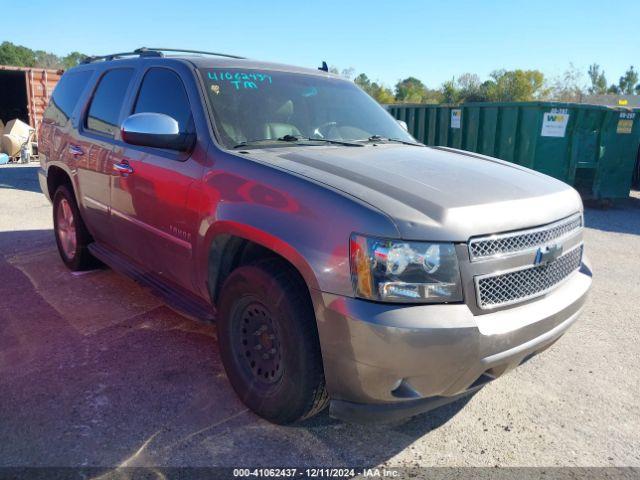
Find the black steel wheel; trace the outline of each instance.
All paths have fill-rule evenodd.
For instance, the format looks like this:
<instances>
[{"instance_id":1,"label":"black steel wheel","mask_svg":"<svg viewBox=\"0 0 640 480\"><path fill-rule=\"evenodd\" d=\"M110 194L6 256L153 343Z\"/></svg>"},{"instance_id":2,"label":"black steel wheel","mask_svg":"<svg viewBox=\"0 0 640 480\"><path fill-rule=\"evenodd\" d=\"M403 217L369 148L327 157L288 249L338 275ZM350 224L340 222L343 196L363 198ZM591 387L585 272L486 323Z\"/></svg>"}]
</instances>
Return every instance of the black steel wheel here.
<instances>
[{"instance_id":1,"label":"black steel wheel","mask_svg":"<svg viewBox=\"0 0 640 480\"><path fill-rule=\"evenodd\" d=\"M233 321L233 341L237 350L244 352L244 361L243 365L248 374L252 375L254 381L270 385L278 382L283 372L282 363L282 345L277 325L269 309L259 301L244 299L236 310L238 318Z\"/></svg>"},{"instance_id":2,"label":"black steel wheel","mask_svg":"<svg viewBox=\"0 0 640 480\"><path fill-rule=\"evenodd\" d=\"M267 420L280 424L292 423L313 416L324 408L328 403L315 317L307 287L297 273L285 262L275 259L239 267L231 273L223 285L218 302L218 341L222 360L231 384L242 401L253 411Z\"/></svg>"}]
</instances>

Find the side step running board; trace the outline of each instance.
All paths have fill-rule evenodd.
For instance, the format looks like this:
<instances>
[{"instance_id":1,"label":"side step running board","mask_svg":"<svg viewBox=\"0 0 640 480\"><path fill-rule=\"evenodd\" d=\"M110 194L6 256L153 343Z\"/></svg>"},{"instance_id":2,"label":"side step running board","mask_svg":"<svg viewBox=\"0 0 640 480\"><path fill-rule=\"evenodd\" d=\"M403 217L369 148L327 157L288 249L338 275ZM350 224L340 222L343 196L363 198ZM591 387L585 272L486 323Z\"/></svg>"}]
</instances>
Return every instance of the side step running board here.
<instances>
[{"instance_id":1,"label":"side step running board","mask_svg":"<svg viewBox=\"0 0 640 480\"><path fill-rule=\"evenodd\" d=\"M215 310L213 306L180 287L168 283L154 275L146 272L123 257L112 249L101 244L94 242L87 247L94 256L114 270L131 278L138 283L148 288L165 302L169 307L190 318L210 322L215 321Z\"/></svg>"}]
</instances>

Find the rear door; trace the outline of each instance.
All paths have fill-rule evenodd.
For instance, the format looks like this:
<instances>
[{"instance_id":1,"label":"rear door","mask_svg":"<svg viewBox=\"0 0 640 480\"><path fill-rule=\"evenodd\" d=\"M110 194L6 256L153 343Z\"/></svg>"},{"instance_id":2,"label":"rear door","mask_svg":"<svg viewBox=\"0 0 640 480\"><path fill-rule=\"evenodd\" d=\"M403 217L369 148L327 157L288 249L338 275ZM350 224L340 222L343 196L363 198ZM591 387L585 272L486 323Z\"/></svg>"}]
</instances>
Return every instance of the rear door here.
<instances>
[{"instance_id":1,"label":"rear door","mask_svg":"<svg viewBox=\"0 0 640 480\"><path fill-rule=\"evenodd\" d=\"M74 172L77 167L76 162L79 156L77 146L79 141L76 128L77 124L76 119L79 100L87 87L95 71L88 69L78 70L65 73L57 84L43 115L43 120L40 127L39 138L39 149L42 156L49 163L63 162ZM81 197L79 199L80 205L82 205Z\"/></svg>"},{"instance_id":2,"label":"rear door","mask_svg":"<svg viewBox=\"0 0 640 480\"><path fill-rule=\"evenodd\" d=\"M116 68L107 71L101 76L91 98L80 128L81 136L69 146L70 152L76 159L79 183L86 220L94 237L101 242L113 245L116 237L127 232L115 232L111 229L109 210L111 186L114 177L112 155L115 137L119 132L121 110L135 70L131 68Z\"/></svg>"},{"instance_id":3,"label":"rear door","mask_svg":"<svg viewBox=\"0 0 640 480\"><path fill-rule=\"evenodd\" d=\"M192 288L192 247L197 231L198 212L197 201L193 201L203 170L203 161L206 155L206 144L200 135L192 151L183 152L119 143L114 150L114 159L122 165L130 167L130 171L119 176L113 184L111 198L111 215L113 228L118 231L136 229L144 240L139 246L121 245L121 250L126 251L143 265L163 278L186 288ZM178 71L164 66L150 66L143 74L138 91L132 106L131 113L153 112L169 115L178 122L181 132L186 133L196 132L191 104L198 101L192 90L191 98Z\"/></svg>"}]
</instances>

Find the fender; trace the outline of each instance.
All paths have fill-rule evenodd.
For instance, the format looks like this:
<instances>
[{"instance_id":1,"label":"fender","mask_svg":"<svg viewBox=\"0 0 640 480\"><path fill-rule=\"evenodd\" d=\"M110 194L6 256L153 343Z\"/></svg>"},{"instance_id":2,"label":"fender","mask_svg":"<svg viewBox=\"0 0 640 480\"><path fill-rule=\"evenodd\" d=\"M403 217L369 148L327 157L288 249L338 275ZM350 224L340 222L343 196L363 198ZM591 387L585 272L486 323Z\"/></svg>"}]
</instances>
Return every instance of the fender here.
<instances>
[{"instance_id":1,"label":"fender","mask_svg":"<svg viewBox=\"0 0 640 480\"><path fill-rule=\"evenodd\" d=\"M280 167L275 161L268 165L247 156L221 155L214 159L215 169L207 169L198 190L200 217L194 243L194 287L198 294L210 298L207 284L209 269L209 253L214 240L218 235L232 235L251 241L285 258L299 271L310 291L320 291L345 296L353 295L348 249L350 235L355 231L382 237L394 238L399 235L396 226L384 213L346 193Z\"/></svg>"},{"instance_id":2,"label":"fender","mask_svg":"<svg viewBox=\"0 0 640 480\"><path fill-rule=\"evenodd\" d=\"M205 236L201 238L195 255L197 274L197 287L200 294L205 294L209 299L208 278L209 255L215 240L225 235L233 236L250 241L276 253L287 260L296 268L303 278L309 289L320 290L320 286L316 275L312 267L300 253L291 245L274 234L249 224L231 220L221 219L210 225ZM204 265L206 268L199 267Z\"/></svg>"}]
</instances>

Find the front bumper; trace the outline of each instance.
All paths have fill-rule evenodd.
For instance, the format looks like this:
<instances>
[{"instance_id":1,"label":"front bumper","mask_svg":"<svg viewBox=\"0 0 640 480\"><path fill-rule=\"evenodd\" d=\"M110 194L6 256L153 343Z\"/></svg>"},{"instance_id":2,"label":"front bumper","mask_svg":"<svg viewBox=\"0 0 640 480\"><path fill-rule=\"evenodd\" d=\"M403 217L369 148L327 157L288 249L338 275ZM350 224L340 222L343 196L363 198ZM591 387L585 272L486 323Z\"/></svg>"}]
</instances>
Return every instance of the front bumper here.
<instances>
[{"instance_id":1,"label":"front bumper","mask_svg":"<svg viewBox=\"0 0 640 480\"><path fill-rule=\"evenodd\" d=\"M421 413L457 399L476 390L519 365L555 342L579 316L591 285L591 270L585 265L555 290L536 300L519 306L475 316L466 304L435 305L401 305L383 304L323 293L317 314L327 386L331 399L330 414L341 419L360 422L393 420Z\"/></svg>"}]
</instances>

